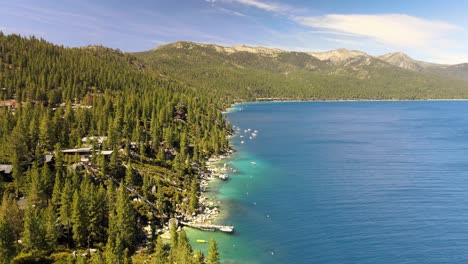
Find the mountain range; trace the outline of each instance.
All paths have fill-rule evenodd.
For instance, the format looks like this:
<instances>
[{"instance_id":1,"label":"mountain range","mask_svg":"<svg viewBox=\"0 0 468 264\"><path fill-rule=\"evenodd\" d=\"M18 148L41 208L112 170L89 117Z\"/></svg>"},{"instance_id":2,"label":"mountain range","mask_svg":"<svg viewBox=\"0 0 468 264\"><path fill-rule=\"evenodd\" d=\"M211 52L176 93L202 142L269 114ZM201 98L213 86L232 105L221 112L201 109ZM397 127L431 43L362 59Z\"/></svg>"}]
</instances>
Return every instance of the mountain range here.
<instances>
[{"instance_id":1,"label":"mountain range","mask_svg":"<svg viewBox=\"0 0 468 264\"><path fill-rule=\"evenodd\" d=\"M136 57L157 69L163 74L167 74L200 89L206 89L215 93L220 90L235 98L237 94L246 94L249 100L268 97L322 99L407 99L468 98L468 64L449 65L430 63L416 60L403 53L392 53L379 56L372 56L361 51L341 49L324 52L296 52L262 47L238 46L228 47L212 44L195 43L182 41L161 46L149 51L134 53Z\"/></svg>"}]
</instances>

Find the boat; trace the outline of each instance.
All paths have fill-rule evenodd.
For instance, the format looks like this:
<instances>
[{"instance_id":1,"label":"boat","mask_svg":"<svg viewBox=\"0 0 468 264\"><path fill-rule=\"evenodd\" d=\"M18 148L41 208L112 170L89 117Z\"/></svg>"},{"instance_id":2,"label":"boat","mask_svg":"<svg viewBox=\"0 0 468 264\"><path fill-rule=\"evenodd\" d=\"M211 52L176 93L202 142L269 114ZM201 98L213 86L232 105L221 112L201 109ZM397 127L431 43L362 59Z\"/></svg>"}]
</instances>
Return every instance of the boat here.
<instances>
[{"instance_id":1,"label":"boat","mask_svg":"<svg viewBox=\"0 0 468 264\"><path fill-rule=\"evenodd\" d=\"M256 162L251 162L252 165L257 165Z\"/></svg>"},{"instance_id":2,"label":"boat","mask_svg":"<svg viewBox=\"0 0 468 264\"><path fill-rule=\"evenodd\" d=\"M242 141L241 140L241 144L244 144L246 142Z\"/></svg>"},{"instance_id":3,"label":"boat","mask_svg":"<svg viewBox=\"0 0 468 264\"><path fill-rule=\"evenodd\" d=\"M207 241L202 239L197 239L196 242L199 243L207 243Z\"/></svg>"},{"instance_id":4,"label":"boat","mask_svg":"<svg viewBox=\"0 0 468 264\"><path fill-rule=\"evenodd\" d=\"M234 226L222 226L218 229L222 232L232 233L234 230Z\"/></svg>"},{"instance_id":5,"label":"boat","mask_svg":"<svg viewBox=\"0 0 468 264\"><path fill-rule=\"evenodd\" d=\"M227 180L228 178L228 174L220 174L218 177L223 180Z\"/></svg>"},{"instance_id":6,"label":"boat","mask_svg":"<svg viewBox=\"0 0 468 264\"><path fill-rule=\"evenodd\" d=\"M245 136L241 135L240 138L243 138Z\"/></svg>"}]
</instances>

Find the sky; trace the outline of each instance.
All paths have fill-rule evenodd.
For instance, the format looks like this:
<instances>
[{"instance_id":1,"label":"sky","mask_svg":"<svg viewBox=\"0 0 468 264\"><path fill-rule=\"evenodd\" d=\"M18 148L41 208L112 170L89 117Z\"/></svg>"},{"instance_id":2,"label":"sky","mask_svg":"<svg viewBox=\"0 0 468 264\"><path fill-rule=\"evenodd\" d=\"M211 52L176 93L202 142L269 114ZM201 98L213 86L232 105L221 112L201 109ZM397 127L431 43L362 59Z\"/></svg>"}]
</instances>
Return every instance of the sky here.
<instances>
[{"instance_id":1,"label":"sky","mask_svg":"<svg viewBox=\"0 0 468 264\"><path fill-rule=\"evenodd\" d=\"M295 51L324 51L343 48L363 51L372 55L380 55L392 52L403 52L418 60L449 64L468 62L468 21L467 17L468 1L444 0L262 0L139 0L133 1L85 0L0 0L0 31L8 34L12 33L40 37L54 43L70 47L93 45L101 45L130 52L148 50L161 45L182 40L231 46L239 45L260 46Z\"/></svg>"}]
</instances>

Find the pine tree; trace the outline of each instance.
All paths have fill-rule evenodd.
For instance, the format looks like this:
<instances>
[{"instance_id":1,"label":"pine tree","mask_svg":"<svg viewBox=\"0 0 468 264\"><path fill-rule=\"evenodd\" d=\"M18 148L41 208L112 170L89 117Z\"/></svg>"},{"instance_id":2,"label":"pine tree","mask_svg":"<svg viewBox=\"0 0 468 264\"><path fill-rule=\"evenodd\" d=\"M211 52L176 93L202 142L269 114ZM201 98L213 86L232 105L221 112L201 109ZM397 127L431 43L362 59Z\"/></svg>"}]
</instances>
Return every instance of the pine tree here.
<instances>
[{"instance_id":1,"label":"pine tree","mask_svg":"<svg viewBox=\"0 0 468 264\"><path fill-rule=\"evenodd\" d=\"M178 239L177 228L175 222L170 222L170 246L169 259L171 263L173 263L177 261L177 251Z\"/></svg>"},{"instance_id":2,"label":"pine tree","mask_svg":"<svg viewBox=\"0 0 468 264\"><path fill-rule=\"evenodd\" d=\"M113 261L117 260L122 261L124 257L123 253L125 249L133 250L134 248L137 230L135 226L136 222L134 211L126 190L122 182L117 191L117 195L114 208L111 211L109 217L108 239L106 247L106 258L108 262L110 258Z\"/></svg>"},{"instance_id":3,"label":"pine tree","mask_svg":"<svg viewBox=\"0 0 468 264\"><path fill-rule=\"evenodd\" d=\"M14 207L16 204L14 200L8 197L8 193L4 193L1 206L0 207L0 264L8 264L12 258L16 255L17 249L17 237L15 233L15 227L18 223L12 222L14 221L9 214L13 211L15 211Z\"/></svg>"},{"instance_id":4,"label":"pine tree","mask_svg":"<svg viewBox=\"0 0 468 264\"><path fill-rule=\"evenodd\" d=\"M90 261L90 264L101 264L105 263L105 259L103 255L100 251L95 252L97 253L92 254Z\"/></svg>"},{"instance_id":5,"label":"pine tree","mask_svg":"<svg viewBox=\"0 0 468 264\"><path fill-rule=\"evenodd\" d=\"M177 263L190 263L193 257L192 253L192 249L187 237L186 233L183 229L179 234L178 238L177 247L173 249L172 248L170 249L175 251L175 253L173 254L177 255Z\"/></svg>"},{"instance_id":6,"label":"pine tree","mask_svg":"<svg viewBox=\"0 0 468 264\"><path fill-rule=\"evenodd\" d=\"M126 185L131 187L134 186L133 173L131 163L130 161L127 165L126 173L125 178L125 183Z\"/></svg>"},{"instance_id":7,"label":"pine tree","mask_svg":"<svg viewBox=\"0 0 468 264\"><path fill-rule=\"evenodd\" d=\"M108 214L109 214L107 206L106 192L103 186L101 184L98 189L92 188L90 192L88 207L89 222L88 226L88 230L89 238L90 242L105 242Z\"/></svg>"},{"instance_id":8,"label":"pine tree","mask_svg":"<svg viewBox=\"0 0 468 264\"><path fill-rule=\"evenodd\" d=\"M193 260L192 263L195 264L204 264L205 262L204 254L200 250L196 250L193 256Z\"/></svg>"},{"instance_id":9,"label":"pine tree","mask_svg":"<svg viewBox=\"0 0 468 264\"><path fill-rule=\"evenodd\" d=\"M207 259L207 264L219 264L219 254L216 242L213 237L212 239L210 239L208 252Z\"/></svg>"},{"instance_id":10,"label":"pine tree","mask_svg":"<svg viewBox=\"0 0 468 264\"><path fill-rule=\"evenodd\" d=\"M47 243L48 248L50 249L54 249L57 245L59 236L60 236L60 231L58 225L58 218L55 210L53 205L51 204L50 203L45 212L45 230L46 234L45 239Z\"/></svg>"},{"instance_id":11,"label":"pine tree","mask_svg":"<svg viewBox=\"0 0 468 264\"><path fill-rule=\"evenodd\" d=\"M45 231L42 212L39 208L29 205L25 211L24 222L24 230L21 237L23 248L26 252L39 252L42 250L46 250L47 246L45 238Z\"/></svg>"},{"instance_id":12,"label":"pine tree","mask_svg":"<svg viewBox=\"0 0 468 264\"><path fill-rule=\"evenodd\" d=\"M52 142L53 135L52 137L53 128L51 125L50 119L48 115L48 113L44 113L41 119L39 127L39 144L42 150L50 150L53 145Z\"/></svg>"},{"instance_id":13,"label":"pine tree","mask_svg":"<svg viewBox=\"0 0 468 264\"><path fill-rule=\"evenodd\" d=\"M60 207L59 211L61 223L64 226L65 232L68 238L69 243L71 243L72 234L71 229L71 222L73 206L72 207L73 197L72 186L70 180L66 179L62 192L61 198L60 201Z\"/></svg>"},{"instance_id":14,"label":"pine tree","mask_svg":"<svg viewBox=\"0 0 468 264\"><path fill-rule=\"evenodd\" d=\"M79 191L75 190L73 197L72 210L71 219L73 234L73 238L76 244L81 247L85 246L88 238L87 231L88 226L86 212L86 204Z\"/></svg>"},{"instance_id":15,"label":"pine tree","mask_svg":"<svg viewBox=\"0 0 468 264\"><path fill-rule=\"evenodd\" d=\"M115 223L119 230L118 235L124 248L133 249L135 244L136 234L136 222L134 210L129 198L128 193L122 183L121 183L117 193L116 208L116 223Z\"/></svg>"},{"instance_id":16,"label":"pine tree","mask_svg":"<svg viewBox=\"0 0 468 264\"><path fill-rule=\"evenodd\" d=\"M41 169L41 173L40 177L41 185L43 189L45 198L47 199L51 197L52 192L54 184L54 177L49 168L47 164L44 164L42 168Z\"/></svg>"},{"instance_id":17,"label":"pine tree","mask_svg":"<svg viewBox=\"0 0 468 264\"><path fill-rule=\"evenodd\" d=\"M53 206L58 208L59 204L60 206L60 202L62 191L62 179L61 172L57 171L55 177L54 186L53 188L51 202Z\"/></svg>"},{"instance_id":18,"label":"pine tree","mask_svg":"<svg viewBox=\"0 0 468 264\"><path fill-rule=\"evenodd\" d=\"M166 264L167 262L167 254L165 249L165 245L161 236L158 236L156 241L154 257L153 264Z\"/></svg>"},{"instance_id":19,"label":"pine tree","mask_svg":"<svg viewBox=\"0 0 468 264\"><path fill-rule=\"evenodd\" d=\"M43 186L41 178L39 174L39 170L36 163L34 161L32 168L27 172L29 172L30 184L28 196L28 202L32 205L41 207L45 204L46 200L45 188Z\"/></svg>"},{"instance_id":20,"label":"pine tree","mask_svg":"<svg viewBox=\"0 0 468 264\"><path fill-rule=\"evenodd\" d=\"M192 182L190 191L190 195L189 200L190 198L189 210L191 213L195 212L199 205L198 194L198 184L196 179L195 178Z\"/></svg>"}]
</instances>

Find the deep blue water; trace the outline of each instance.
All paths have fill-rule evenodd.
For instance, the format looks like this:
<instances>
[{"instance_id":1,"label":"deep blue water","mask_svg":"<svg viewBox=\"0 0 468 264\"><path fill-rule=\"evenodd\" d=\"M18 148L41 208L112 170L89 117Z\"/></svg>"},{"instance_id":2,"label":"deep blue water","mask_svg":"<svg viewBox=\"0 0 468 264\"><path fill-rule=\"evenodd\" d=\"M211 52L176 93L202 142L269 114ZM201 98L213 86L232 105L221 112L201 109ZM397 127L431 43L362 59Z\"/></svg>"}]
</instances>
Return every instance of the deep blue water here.
<instances>
[{"instance_id":1,"label":"deep blue water","mask_svg":"<svg viewBox=\"0 0 468 264\"><path fill-rule=\"evenodd\" d=\"M220 234L215 235L220 244L222 257L226 262L257 263L467 263L468 257L468 101L431 101L427 102L326 102L242 104L235 106L240 110L228 113L228 120L242 129L232 140L237 152L229 163L239 173L230 175L231 179L227 184L218 184L218 197L229 214L222 221L236 225L236 233L232 236ZM260 131L254 139L240 138L246 128ZM191 233L191 238L203 235Z\"/></svg>"}]
</instances>

